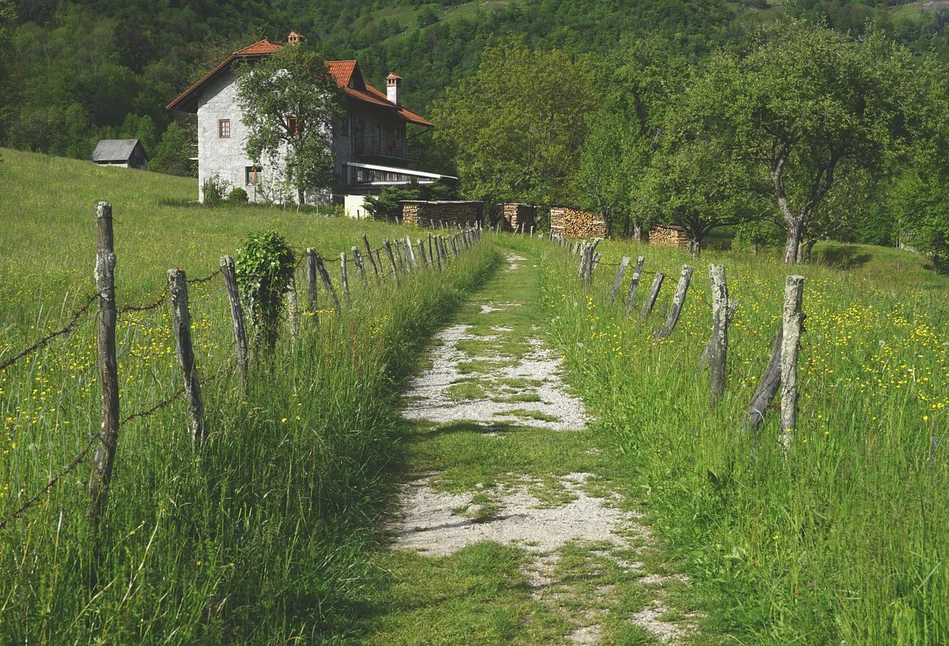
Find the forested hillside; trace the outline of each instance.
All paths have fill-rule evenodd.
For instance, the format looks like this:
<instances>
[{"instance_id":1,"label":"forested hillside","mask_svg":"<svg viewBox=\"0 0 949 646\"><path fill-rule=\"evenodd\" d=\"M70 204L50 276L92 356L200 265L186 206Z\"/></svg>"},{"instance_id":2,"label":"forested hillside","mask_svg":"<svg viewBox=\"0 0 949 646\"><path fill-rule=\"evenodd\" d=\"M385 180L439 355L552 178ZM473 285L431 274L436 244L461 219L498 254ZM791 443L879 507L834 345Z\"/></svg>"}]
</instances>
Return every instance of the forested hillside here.
<instances>
[{"instance_id":1,"label":"forested hillside","mask_svg":"<svg viewBox=\"0 0 949 646\"><path fill-rule=\"evenodd\" d=\"M280 40L293 28L318 42L327 58L358 58L369 78L379 82L394 69L406 78L405 102L424 113L448 85L475 72L483 47L506 35L521 35L528 46L543 49L559 48L574 56L590 52L603 54L616 48L622 35L659 34L689 57L701 57L718 47L741 47L751 26L789 14L821 19L840 29L861 31L874 22L917 52L947 56L947 12L937 13L920 3L799 0L776 7L763 0L728 2L721 0L494 0L482 2L423 3L405 0L332 0L317 3L304 0L238 0L234 2L161 0L0 0L0 48L5 54L0 75L0 144L86 159L100 137L137 137L143 141L158 170L184 173L180 150L190 139L186 117L169 113L163 107L192 81L239 46L261 37ZM184 120L164 139L163 135L174 118Z\"/></svg>"}]
</instances>

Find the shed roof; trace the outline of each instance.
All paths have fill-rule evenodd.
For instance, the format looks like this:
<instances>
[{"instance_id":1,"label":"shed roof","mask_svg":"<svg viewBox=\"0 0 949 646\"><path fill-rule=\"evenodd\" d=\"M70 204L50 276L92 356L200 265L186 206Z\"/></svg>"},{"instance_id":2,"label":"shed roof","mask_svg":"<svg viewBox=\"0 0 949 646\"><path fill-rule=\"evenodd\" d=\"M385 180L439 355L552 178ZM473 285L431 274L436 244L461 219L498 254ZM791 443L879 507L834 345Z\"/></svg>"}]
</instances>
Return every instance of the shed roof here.
<instances>
[{"instance_id":1,"label":"shed roof","mask_svg":"<svg viewBox=\"0 0 949 646\"><path fill-rule=\"evenodd\" d=\"M116 139L114 140L104 139L99 141L92 155L92 161L99 163L127 162L131 157L136 147L141 147L141 142L137 139ZM144 149L142 146L142 151L144 155Z\"/></svg>"},{"instance_id":2,"label":"shed roof","mask_svg":"<svg viewBox=\"0 0 949 646\"><path fill-rule=\"evenodd\" d=\"M390 110L406 121L428 127L434 127L432 123L423 117L401 106L391 103L385 94L365 82L356 60L343 60L341 61L326 61L326 65L334 78L342 95L359 102ZM272 43L265 39L236 51L205 75L169 104L167 108L197 113L198 99L201 90L206 84L226 71L237 60L250 60L262 58L283 48L280 43Z\"/></svg>"}]
</instances>

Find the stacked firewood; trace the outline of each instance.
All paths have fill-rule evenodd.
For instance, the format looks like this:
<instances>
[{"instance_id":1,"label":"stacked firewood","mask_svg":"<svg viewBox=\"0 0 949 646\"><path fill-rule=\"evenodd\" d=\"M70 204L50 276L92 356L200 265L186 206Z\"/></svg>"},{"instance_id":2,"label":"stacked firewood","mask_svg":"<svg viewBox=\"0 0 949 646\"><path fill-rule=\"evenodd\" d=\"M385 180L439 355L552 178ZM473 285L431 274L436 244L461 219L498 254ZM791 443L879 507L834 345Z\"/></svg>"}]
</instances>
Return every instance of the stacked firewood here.
<instances>
[{"instance_id":1,"label":"stacked firewood","mask_svg":"<svg viewBox=\"0 0 949 646\"><path fill-rule=\"evenodd\" d=\"M405 200L401 202L403 210L403 223L425 227L458 226L473 226L480 222L483 204L479 201L429 201Z\"/></svg>"},{"instance_id":2,"label":"stacked firewood","mask_svg":"<svg viewBox=\"0 0 949 646\"><path fill-rule=\"evenodd\" d=\"M682 227L663 225L654 225L650 228L649 235L649 244L654 245L662 245L683 247L687 247L688 243L688 239L685 231Z\"/></svg>"},{"instance_id":3,"label":"stacked firewood","mask_svg":"<svg viewBox=\"0 0 949 646\"><path fill-rule=\"evenodd\" d=\"M564 206L552 206L550 214L551 230L552 234L560 234L568 238L605 238L607 234L607 228L605 220L601 215L583 211L574 207Z\"/></svg>"},{"instance_id":4,"label":"stacked firewood","mask_svg":"<svg viewBox=\"0 0 949 646\"><path fill-rule=\"evenodd\" d=\"M530 229L535 226L535 221L536 207L527 204L517 203L505 203L501 205L502 211L502 218L501 223L503 231L514 232L519 231L526 232Z\"/></svg>"}]
</instances>

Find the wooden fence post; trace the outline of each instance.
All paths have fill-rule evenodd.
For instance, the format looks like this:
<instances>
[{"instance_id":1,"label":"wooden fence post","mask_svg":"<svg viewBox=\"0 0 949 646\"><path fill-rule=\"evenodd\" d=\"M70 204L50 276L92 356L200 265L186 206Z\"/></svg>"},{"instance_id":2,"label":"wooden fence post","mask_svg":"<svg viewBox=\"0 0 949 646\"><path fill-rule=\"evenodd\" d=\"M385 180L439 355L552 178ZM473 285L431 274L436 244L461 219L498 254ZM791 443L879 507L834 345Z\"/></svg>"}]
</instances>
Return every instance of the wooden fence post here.
<instances>
[{"instance_id":1,"label":"wooden fence post","mask_svg":"<svg viewBox=\"0 0 949 646\"><path fill-rule=\"evenodd\" d=\"M235 338L237 363L242 391L246 396L248 384L248 366L247 361L248 347L242 307L237 284L235 264L233 258L229 256L223 256L220 260L220 264L230 305L232 322ZM315 311L315 299L311 305Z\"/></svg>"},{"instance_id":2,"label":"wooden fence post","mask_svg":"<svg viewBox=\"0 0 949 646\"><path fill-rule=\"evenodd\" d=\"M394 273L397 284L399 284L399 279L398 272L391 245L388 239L383 239L383 247L385 248L393 273Z\"/></svg>"},{"instance_id":3,"label":"wooden fence post","mask_svg":"<svg viewBox=\"0 0 949 646\"><path fill-rule=\"evenodd\" d=\"M435 246L435 259L440 272L443 268L443 262L442 251L440 243L440 236L436 236L432 239Z\"/></svg>"},{"instance_id":4,"label":"wooden fence post","mask_svg":"<svg viewBox=\"0 0 949 646\"><path fill-rule=\"evenodd\" d=\"M291 278L289 283L287 292L288 320L289 323L291 336L295 337L298 330L298 313L296 283L295 278Z\"/></svg>"},{"instance_id":5,"label":"wooden fence post","mask_svg":"<svg viewBox=\"0 0 949 646\"><path fill-rule=\"evenodd\" d=\"M643 256L638 256L636 265L632 277L626 303L626 315L629 316L633 309L634 303L641 277L643 265L645 260Z\"/></svg>"},{"instance_id":6,"label":"wooden fence post","mask_svg":"<svg viewBox=\"0 0 949 646\"><path fill-rule=\"evenodd\" d=\"M308 310L314 317L318 308L317 269L317 251L313 248L306 248L307 266L308 292L309 297Z\"/></svg>"},{"instance_id":7,"label":"wooden fence post","mask_svg":"<svg viewBox=\"0 0 949 646\"><path fill-rule=\"evenodd\" d=\"M726 363L728 339L728 310L729 301L725 271L723 265L711 265L709 271L711 286L712 308L712 333L708 344L710 365L710 396L709 405L711 409L724 395L726 377Z\"/></svg>"},{"instance_id":8,"label":"wooden fence post","mask_svg":"<svg viewBox=\"0 0 949 646\"><path fill-rule=\"evenodd\" d=\"M373 257L373 253L366 234L363 234L362 237L363 242L366 249L366 253L372 266L375 275L378 279L379 273L379 268L377 267L375 259Z\"/></svg>"},{"instance_id":9,"label":"wooden fence post","mask_svg":"<svg viewBox=\"0 0 949 646\"><path fill-rule=\"evenodd\" d=\"M660 271L655 274L650 293L648 296L641 313L642 318L648 317L651 313L653 309L663 282L665 277Z\"/></svg>"},{"instance_id":10,"label":"wooden fence post","mask_svg":"<svg viewBox=\"0 0 949 646\"><path fill-rule=\"evenodd\" d=\"M787 276L783 316L783 337L781 355L781 415L782 443L786 452L791 449L795 432L798 394L797 383L797 361L800 335L804 317L802 312L803 276Z\"/></svg>"},{"instance_id":11,"label":"wooden fence post","mask_svg":"<svg viewBox=\"0 0 949 646\"><path fill-rule=\"evenodd\" d=\"M629 256L623 256L610 293L610 301L614 302L623 278L630 261Z\"/></svg>"},{"instance_id":12,"label":"wooden fence post","mask_svg":"<svg viewBox=\"0 0 949 646\"><path fill-rule=\"evenodd\" d=\"M199 376L197 370L190 329L191 321L189 306L188 288L185 271L179 269L171 269L167 272L173 317L173 326L176 342L177 355L183 376L184 390L188 404L189 422L188 427L195 445L199 447L204 437L204 408Z\"/></svg>"},{"instance_id":13,"label":"wooden fence post","mask_svg":"<svg viewBox=\"0 0 949 646\"><path fill-rule=\"evenodd\" d=\"M405 239L405 242L410 262L413 269L417 271L419 269L419 265L417 260L411 238L408 234Z\"/></svg>"},{"instance_id":14,"label":"wooden fence post","mask_svg":"<svg viewBox=\"0 0 949 646\"><path fill-rule=\"evenodd\" d=\"M352 246L351 251L358 273L363 284L367 284L367 277L365 267L359 250L357 246Z\"/></svg>"},{"instance_id":15,"label":"wooden fence post","mask_svg":"<svg viewBox=\"0 0 949 646\"><path fill-rule=\"evenodd\" d=\"M319 253L315 253L315 260L317 268L320 275L326 291L330 294L333 301L336 313L340 314L340 301L321 256Z\"/></svg>"},{"instance_id":16,"label":"wooden fence post","mask_svg":"<svg viewBox=\"0 0 949 646\"><path fill-rule=\"evenodd\" d=\"M757 430L763 420L767 408L781 386L781 352L783 345L783 320L780 324L773 344L769 362L757 389L752 398L745 425L752 430Z\"/></svg>"},{"instance_id":17,"label":"wooden fence post","mask_svg":"<svg viewBox=\"0 0 949 646\"><path fill-rule=\"evenodd\" d=\"M384 277L384 266L382 261L381 250L377 249L375 251L375 256L376 262L374 266L377 265L379 269L380 275Z\"/></svg>"},{"instance_id":18,"label":"wooden fence post","mask_svg":"<svg viewBox=\"0 0 949 646\"><path fill-rule=\"evenodd\" d=\"M434 251L432 247L432 235L430 231L428 234L428 254L429 266L435 268L435 260Z\"/></svg>"},{"instance_id":19,"label":"wooden fence post","mask_svg":"<svg viewBox=\"0 0 949 646\"><path fill-rule=\"evenodd\" d=\"M418 255L427 263L428 259L425 251L424 244L422 239L416 239L416 245L418 249ZM430 268L431 266L429 263L428 265Z\"/></svg>"},{"instance_id":20,"label":"wooden fence post","mask_svg":"<svg viewBox=\"0 0 949 646\"><path fill-rule=\"evenodd\" d=\"M116 258L114 247L111 204L99 201L95 206L97 233L97 257L95 271L98 296L98 336L97 340L100 384L101 388L101 420L98 445L93 461L93 469L88 487L91 503L88 512L96 527L107 500L108 490L116 451L119 426L119 397L115 335L116 325L115 274Z\"/></svg>"},{"instance_id":21,"label":"wooden fence post","mask_svg":"<svg viewBox=\"0 0 949 646\"><path fill-rule=\"evenodd\" d=\"M341 281L343 293L346 298L350 297L348 277L347 260L347 256L345 252L341 252L340 256L341 270Z\"/></svg>"},{"instance_id":22,"label":"wooden fence post","mask_svg":"<svg viewBox=\"0 0 949 646\"><path fill-rule=\"evenodd\" d=\"M693 270L693 266L684 265L674 294L672 303L668 317L662 327L654 333L653 338L657 340L667 338L672 332L678 321L682 308L684 304Z\"/></svg>"},{"instance_id":23,"label":"wooden fence post","mask_svg":"<svg viewBox=\"0 0 949 646\"><path fill-rule=\"evenodd\" d=\"M594 256L596 248L601 240L599 239L595 239L592 244L588 245L586 249L586 261L584 265L583 281L584 287L588 289L591 287L593 274L597 260Z\"/></svg>"}]
</instances>

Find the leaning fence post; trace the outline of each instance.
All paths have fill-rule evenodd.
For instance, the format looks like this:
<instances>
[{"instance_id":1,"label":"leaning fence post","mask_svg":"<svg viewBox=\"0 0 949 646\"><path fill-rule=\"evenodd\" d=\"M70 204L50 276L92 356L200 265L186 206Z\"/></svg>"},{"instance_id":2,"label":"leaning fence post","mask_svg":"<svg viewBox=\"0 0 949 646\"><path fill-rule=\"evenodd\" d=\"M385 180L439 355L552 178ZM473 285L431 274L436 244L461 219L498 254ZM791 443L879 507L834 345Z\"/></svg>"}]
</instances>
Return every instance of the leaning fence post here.
<instances>
[{"instance_id":1,"label":"leaning fence post","mask_svg":"<svg viewBox=\"0 0 949 646\"><path fill-rule=\"evenodd\" d=\"M367 277L365 267L359 250L357 246L351 246L351 252L359 275L364 285L367 283Z\"/></svg>"},{"instance_id":2,"label":"leaning fence post","mask_svg":"<svg viewBox=\"0 0 949 646\"><path fill-rule=\"evenodd\" d=\"M632 311L642 272L642 268L645 260L643 256L638 256L636 266L633 273L626 303L626 315L628 316Z\"/></svg>"},{"instance_id":3,"label":"leaning fence post","mask_svg":"<svg viewBox=\"0 0 949 646\"><path fill-rule=\"evenodd\" d=\"M399 278L395 260L392 249L391 245L388 239L384 239L383 244L392 268L397 284L399 283Z\"/></svg>"},{"instance_id":4,"label":"leaning fence post","mask_svg":"<svg viewBox=\"0 0 949 646\"><path fill-rule=\"evenodd\" d=\"M306 248L307 266L308 292L309 297L308 310L314 317L317 310L318 299L317 290L317 251L313 248Z\"/></svg>"},{"instance_id":5,"label":"leaning fence post","mask_svg":"<svg viewBox=\"0 0 949 646\"><path fill-rule=\"evenodd\" d=\"M584 288L590 288L593 274L597 260L595 257L595 250L601 240L599 239L595 239L592 244L588 245L586 251L586 261L584 266L583 279Z\"/></svg>"},{"instance_id":6,"label":"leaning fence post","mask_svg":"<svg viewBox=\"0 0 949 646\"><path fill-rule=\"evenodd\" d=\"M242 307L237 284L235 265L233 258L229 256L223 256L220 260L220 264L230 305L233 329L235 337L237 361L242 391L246 396L248 383L247 366L248 347ZM311 290L312 306L315 310L315 296Z\"/></svg>"},{"instance_id":7,"label":"leaning fence post","mask_svg":"<svg viewBox=\"0 0 949 646\"><path fill-rule=\"evenodd\" d=\"M119 400L115 334L117 313L116 308L114 273L116 262L113 233L111 204L99 201L95 206L97 231L97 258L95 272L98 296L98 350L99 376L101 387L101 420L98 445L93 461L93 469L88 488L91 501L89 512L96 526L107 499L108 490L116 450L119 426Z\"/></svg>"},{"instance_id":8,"label":"leaning fence post","mask_svg":"<svg viewBox=\"0 0 949 646\"><path fill-rule=\"evenodd\" d=\"M340 302L322 258L320 254L316 252L315 257L317 268L320 275L326 291L330 294L333 301L336 313L340 314Z\"/></svg>"},{"instance_id":9,"label":"leaning fence post","mask_svg":"<svg viewBox=\"0 0 949 646\"><path fill-rule=\"evenodd\" d=\"M379 273L379 269L373 256L373 252L368 241L367 235L363 233L362 237L366 250L367 255L373 268L374 274L378 279Z\"/></svg>"},{"instance_id":10,"label":"leaning fence post","mask_svg":"<svg viewBox=\"0 0 949 646\"><path fill-rule=\"evenodd\" d=\"M167 272L173 317L173 329L175 334L177 354L183 377L184 391L188 404L189 421L188 426L195 444L199 446L204 436L204 409L199 377L197 371L191 335L191 322L186 274L182 269L171 269Z\"/></svg>"},{"instance_id":11,"label":"leaning fence post","mask_svg":"<svg viewBox=\"0 0 949 646\"><path fill-rule=\"evenodd\" d=\"M749 429L756 430L763 421L765 412L781 385L781 352L783 345L783 320L775 337L768 365L750 404L746 424Z\"/></svg>"},{"instance_id":12,"label":"leaning fence post","mask_svg":"<svg viewBox=\"0 0 949 646\"><path fill-rule=\"evenodd\" d=\"M615 298L620 286L625 273L630 261L629 256L623 256L621 260L620 265L611 290L610 297L611 302L615 301Z\"/></svg>"},{"instance_id":13,"label":"leaning fence post","mask_svg":"<svg viewBox=\"0 0 949 646\"><path fill-rule=\"evenodd\" d=\"M349 287L347 265L347 257L345 252L341 252L340 256L341 268L341 279L342 289L345 297L349 298L350 294L349 291Z\"/></svg>"},{"instance_id":14,"label":"leaning fence post","mask_svg":"<svg viewBox=\"0 0 949 646\"><path fill-rule=\"evenodd\" d=\"M649 316L653 309L663 282L665 277L661 272L657 272L655 275L650 292L642 310L641 315L644 318Z\"/></svg>"},{"instance_id":15,"label":"leaning fence post","mask_svg":"<svg viewBox=\"0 0 949 646\"><path fill-rule=\"evenodd\" d=\"M409 235L406 235L405 241L410 261L413 268L416 272L419 268L419 265L417 260L411 238Z\"/></svg>"},{"instance_id":16,"label":"leaning fence post","mask_svg":"<svg viewBox=\"0 0 949 646\"><path fill-rule=\"evenodd\" d=\"M693 271L693 267L688 265L684 265L681 272L679 281L673 296L672 305L668 316L662 327L654 333L653 338L657 340L668 337L672 332L676 325L684 305L690 281Z\"/></svg>"},{"instance_id":17,"label":"leaning fence post","mask_svg":"<svg viewBox=\"0 0 949 646\"><path fill-rule=\"evenodd\" d=\"M435 260L435 253L432 246L433 237L430 231L428 234L428 252L429 266L434 268L436 263Z\"/></svg>"},{"instance_id":18,"label":"leaning fence post","mask_svg":"<svg viewBox=\"0 0 949 646\"><path fill-rule=\"evenodd\" d=\"M781 415L782 443L786 452L791 448L795 431L798 395L797 380L797 361L800 335L804 317L802 310L803 276L787 276L783 316L783 337L781 355Z\"/></svg>"},{"instance_id":19,"label":"leaning fence post","mask_svg":"<svg viewBox=\"0 0 949 646\"><path fill-rule=\"evenodd\" d=\"M422 258L422 259L428 263L428 267L431 268L431 261L429 260L424 247L424 243L422 239L417 239L416 243L418 248L419 254Z\"/></svg>"},{"instance_id":20,"label":"leaning fence post","mask_svg":"<svg viewBox=\"0 0 949 646\"><path fill-rule=\"evenodd\" d=\"M729 302L725 271L723 265L711 265L709 272L711 284L712 310L712 334L708 344L710 365L710 397L709 404L711 409L724 395L726 375L725 374L728 338L728 318Z\"/></svg>"}]
</instances>

